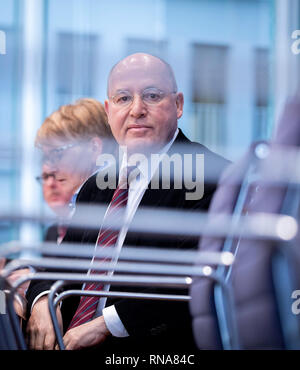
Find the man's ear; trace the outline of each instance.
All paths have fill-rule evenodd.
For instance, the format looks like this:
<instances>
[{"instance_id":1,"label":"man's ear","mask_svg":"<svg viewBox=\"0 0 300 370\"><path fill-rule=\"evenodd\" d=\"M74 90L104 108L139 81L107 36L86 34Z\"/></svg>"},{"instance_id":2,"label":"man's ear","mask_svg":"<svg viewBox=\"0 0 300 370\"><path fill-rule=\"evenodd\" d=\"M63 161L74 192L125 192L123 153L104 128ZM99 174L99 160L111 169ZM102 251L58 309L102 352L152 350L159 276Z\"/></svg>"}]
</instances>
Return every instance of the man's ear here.
<instances>
[{"instance_id":1,"label":"man's ear","mask_svg":"<svg viewBox=\"0 0 300 370\"><path fill-rule=\"evenodd\" d=\"M179 92L180 93L177 93L176 99L177 115L177 119L181 118L181 117L183 113L184 98L183 93Z\"/></svg>"},{"instance_id":2,"label":"man's ear","mask_svg":"<svg viewBox=\"0 0 300 370\"><path fill-rule=\"evenodd\" d=\"M105 100L104 102L104 106L106 114L108 115L109 111L109 104L108 100Z\"/></svg>"}]
</instances>

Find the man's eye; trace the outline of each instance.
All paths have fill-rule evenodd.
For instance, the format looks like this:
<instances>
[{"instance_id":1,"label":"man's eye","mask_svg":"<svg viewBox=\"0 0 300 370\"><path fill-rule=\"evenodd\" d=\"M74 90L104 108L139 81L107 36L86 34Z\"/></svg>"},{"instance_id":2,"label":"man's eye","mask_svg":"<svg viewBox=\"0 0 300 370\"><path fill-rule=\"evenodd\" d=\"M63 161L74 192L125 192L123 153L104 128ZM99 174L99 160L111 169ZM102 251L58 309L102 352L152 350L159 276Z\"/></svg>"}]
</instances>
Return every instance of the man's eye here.
<instances>
[{"instance_id":1,"label":"man's eye","mask_svg":"<svg viewBox=\"0 0 300 370\"><path fill-rule=\"evenodd\" d=\"M160 95L157 93L153 92L149 92L149 93L144 94L144 98L146 101L150 101L155 102L160 100Z\"/></svg>"},{"instance_id":2,"label":"man's eye","mask_svg":"<svg viewBox=\"0 0 300 370\"><path fill-rule=\"evenodd\" d=\"M128 95L122 95L118 97L117 98L116 100L118 104L122 104L127 103L131 100L131 97Z\"/></svg>"},{"instance_id":3,"label":"man's eye","mask_svg":"<svg viewBox=\"0 0 300 370\"><path fill-rule=\"evenodd\" d=\"M63 178L60 178L56 180L59 182L65 182L67 180Z\"/></svg>"}]
</instances>

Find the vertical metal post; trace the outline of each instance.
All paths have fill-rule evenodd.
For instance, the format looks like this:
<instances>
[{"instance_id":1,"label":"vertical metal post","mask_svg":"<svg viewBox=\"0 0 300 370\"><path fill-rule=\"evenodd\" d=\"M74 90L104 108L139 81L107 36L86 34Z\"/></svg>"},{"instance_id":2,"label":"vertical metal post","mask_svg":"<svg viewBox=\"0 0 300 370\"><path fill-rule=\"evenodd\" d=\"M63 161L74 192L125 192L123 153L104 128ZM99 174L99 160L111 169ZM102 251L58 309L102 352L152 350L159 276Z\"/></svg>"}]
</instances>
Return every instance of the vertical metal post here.
<instances>
[{"instance_id":1,"label":"vertical metal post","mask_svg":"<svg viewBox=\"0 0 300 370\"><path fill-rule=\"evenodd\" d=\"M35 167L34 150L34 141L37 130L42 121L42 105L43 101L42 97L43 51L43 32L44 14L43 10L44 4L44 0L26 0L23 4L23 38L22 42L23 48L22 102L21 117L21 134L22 152L20 165L21 169L20 192L20 211L23 212L34 210L38 212L39 200L36 196L39 194L38 187L34 180ZM24 223L20 229L20 240L23 242L31 242L39 239L39 229L34 225Z\"/></svg>"}]
</instances>

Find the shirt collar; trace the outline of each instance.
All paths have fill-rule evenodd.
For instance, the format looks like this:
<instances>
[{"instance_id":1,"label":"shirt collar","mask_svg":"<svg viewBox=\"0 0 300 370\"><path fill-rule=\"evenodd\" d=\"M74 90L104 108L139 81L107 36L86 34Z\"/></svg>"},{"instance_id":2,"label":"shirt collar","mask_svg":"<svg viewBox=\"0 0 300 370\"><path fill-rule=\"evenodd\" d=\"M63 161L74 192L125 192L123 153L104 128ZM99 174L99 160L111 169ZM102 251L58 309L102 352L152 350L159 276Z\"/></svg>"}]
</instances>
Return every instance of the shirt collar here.
<instances>
[{"instance_id":1,"label":"shirt collar","mask_svg":"<svg viewBox=\"0 0 300 370\"><path fill-rule=\"evenodd\" d=\"M171 146L174 142L180 130L177 128L172 138L156 155L159 160L156 161L152 161L147 157L143 155L140 162L138 162L138 158L136 155L134 158L135 162L134 164L138 163L137 167L141 175L139 181L143 181L147 185L153 176L158 166L159 162L164 154L167 153ZM127 161L130 160L130 156L128 159L127 150L123 151L122 161L119 173L119 182L124 181L124 177L126 177L127 173L127 167L133 165Z\"/></svg>"}]
</instances>

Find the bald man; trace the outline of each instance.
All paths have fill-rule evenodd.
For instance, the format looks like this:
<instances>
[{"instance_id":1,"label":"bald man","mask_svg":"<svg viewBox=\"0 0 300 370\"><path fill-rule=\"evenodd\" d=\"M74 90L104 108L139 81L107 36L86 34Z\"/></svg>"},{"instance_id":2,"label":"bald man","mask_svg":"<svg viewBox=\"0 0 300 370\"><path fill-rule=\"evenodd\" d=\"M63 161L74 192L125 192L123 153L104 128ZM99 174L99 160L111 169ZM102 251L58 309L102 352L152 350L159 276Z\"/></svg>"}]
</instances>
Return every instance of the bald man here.
<instances>
[{"instance_id":1,"label":"bald man","mask_svg":"<svg viewBox=\"0 0 300 370\"><path fill-rule=\"evenodd\" d=\"M207 180L202 193L195 195L183 175L188 172L184 162L186 158L196 159L191 165L193 177L199 182L195 186L204 181L197 173L210 170L219 175L229 162L201 145L190 142L178 128L178 119L183 115L184 94L177 91L177 84L171 67L164 61L151 55L139 53L128 56L113 67L109 75L107 91L108 98L105 102L105 108L113 135L122 149L123 156L118 166L119 171L116 175L116 183L121 183L128 168L133 165L138 166L138 175L129 184L128 198L125 203L124 225L119 231L114 247L119 251L127 245L185 249L196 248L199 239L179 236L171 238L132 233L129 226L139 215L140 209L148 207L206 211L216 186ZM184 302L154 301L107 298L98 300L92 317L86 323L84 311L80 311L81 304L74 300L63 304L62 315L64 322L64 343L67 349L80 349L88 347L98 347L105 351L153 351L192 351L194 347L188 304ZM45 308L48 300L44 296L34 305L29 323L29 329L31 348L52 349L54 345L54 337L51 323L44 319L42 326L38 321L36 312ZM100 190L104 177L99 174L91 177L78 194L77 203L104 204L110 209L115 189L109 188ZM63 242L96 243L100 233L102 220L97 231L86 230L80 235L69 230ZM177 158L177 163L170 179L169 186L165 188L161 180L160 165L165 158ZM49 288L44 282L36 284L34 292L29 292L27 297L29 305L40 292ZM148 288L143 292L154 293L174 293L175 290ZM109 290L142 291L135 288L110 286ZM177 170L181 172L180 182L175 178ZM73 327L72 323L79 318L80 325ZM159 179L155 186L151 183L154 178ZM138 163L131 162L137 155L139 159ZM157 160L150 162L154 155ZM187 294L186 290L179 293ZM197 162L200 157L203 161Z\"/></svg>"},{"instance_id":2,"label":"bald man","mask_svg":"<svg viewBox=\"0 0 300 370\"><path fill-rule=\"evenodd\" d=\"M115 66L111 71L108 83L108 95L109 99L105 101L105 108L109 119L109 123L114 136L120 145L125 145L130 152L142 153L148 150L158 151L169 142L172 140L177 128L177 120L182 116L184 99L182 93L178 92L176 82L172 70L168 64L157 58L143 54L136 54L126 58Z\"/></svg>"}]
</instances>

